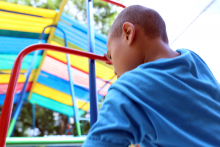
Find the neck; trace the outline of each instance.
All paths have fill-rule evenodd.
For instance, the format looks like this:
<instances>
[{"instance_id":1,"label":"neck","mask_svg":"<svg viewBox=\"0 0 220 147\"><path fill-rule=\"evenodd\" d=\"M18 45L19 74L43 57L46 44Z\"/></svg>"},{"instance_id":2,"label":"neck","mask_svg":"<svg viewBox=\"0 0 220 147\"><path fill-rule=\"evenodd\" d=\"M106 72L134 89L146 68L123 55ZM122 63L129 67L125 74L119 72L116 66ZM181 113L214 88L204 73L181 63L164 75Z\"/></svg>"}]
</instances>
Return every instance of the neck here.
<instances>
[{"instance_id":1,"label":"neck","mask_svg":"<svg viewBox=\"0 0 220 147\"><path fill-rule=\"evenodd\" d=\"M156 38L158 39L151 40L150 43L146 44L146 46L147 49L144 50L145 59L144 57L144 63L155 61L159 59L166 58L174 58L180 55L179 53L174 51L170 48L168 44L164 43L160 38Z\"/></svg>"}]
</instances>

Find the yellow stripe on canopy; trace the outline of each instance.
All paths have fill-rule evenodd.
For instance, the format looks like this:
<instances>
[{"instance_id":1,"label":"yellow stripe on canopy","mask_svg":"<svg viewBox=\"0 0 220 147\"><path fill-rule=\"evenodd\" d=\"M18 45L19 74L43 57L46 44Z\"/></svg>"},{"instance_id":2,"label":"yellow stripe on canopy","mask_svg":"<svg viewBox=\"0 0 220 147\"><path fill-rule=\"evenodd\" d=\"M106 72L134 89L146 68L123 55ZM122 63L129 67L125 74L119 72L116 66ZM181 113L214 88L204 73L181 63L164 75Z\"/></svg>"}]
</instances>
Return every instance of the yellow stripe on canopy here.
<instances>
[{"instance_id":1,"label":"yellow stripe on canopy","mask_svg":"<svg viewBox=\"0 0 220 147\"><path fill-rule=\"evenodd\" d=\"M36 8L29 6L20 5L6 2L2 1L0 1L0 9L10 11L21 13L29 14L34 15L40 16L44 17L53 18L56 16L57 12L54 10L49 10L40 8Z\"/></svg>"},{"instance_id":2,"label":"yellow stripe on canopy","mask_svg":"<svg viewBox=\"0 0 220 147\"><path fill-rule=\"evenodd\" d=\"M26 26L34 27L38 27L42 29L48 25L50 25L53 23L48 24L44 23L37 23L29 21L27 21L21 20L23 21L19 20L15 20L13 19L1 18L0 16L0 23L7 24L5 25L10 24L12 24L20 26L23 26L28 27Z\"/></svg>"},{"instance_id":3,"label":"yellow stripe on canopy","mask_svg":"<svg viewBox=\"0 0 220 147\"><path fill-rule=\"evenodd\" d=\"M8 74L0 74L0 84L4 84L9 83L10 77L12 75ZM26 79L27 78L23 75L25 74L20 74L18 79L18 83L24 83ZM33 70L28 81L31 82L33 81L34 73L35 75L35 70ZM9 70L0 70L2 72L7 73L11 73L11 71ZM25 73L25 70L21 70L23 71L19 73Z\"/></svg>"},{"instance_id":4,"label":"yellow stripe on canopy","mask_svg":"<svg viewBox=\"0 0 220 147\"><path fill-rule=\"evenodd\" d=\"M72 97L69 95L59 91L51 88L47 86L37 83L36 83L34 87L33 92L34 93L38 94L51 99L58 102L71 106L73 105L72 101ZM90 104L88 103L87 102L85 106L82 106L86 103L83 101L77 100L77 104L78 108L80 108L85 111L88 111L86 110L90 109Z\"/></svg>"},{"instance_id":5,"label":"yellow stripe on canopy","mask_svg":"<svg viewBox=\"0 0 220 147\"><path fill-rule=\"evenodd\" d=\"M70 55L70 57L71 65L83 71L88 73L89 68L88 59L88 58L72 55ZM97 62L96 63L96 73L97 77L98 77L105 80L110 80L115 74L114 75L114 70L101 64ZM52 57L56 59L66 63L66 54L59 52L52 51L48 51L47 54ZM53 41L52 42L51 44L59 46L63 46ZM113 82L117 79L116 77L111 81Z\"/></svg>"},{"instance_id":6,"label":"yellow stripe on canopy","mask_svg":"<svg viewBox=\"0 0 220 147\"><path fill-rule=\"evenodd\" d=\"M25 15L13 13L8 12L0 11L0 18L4 19L13 20L25 21L29 22L33 22L42 24L46 24L49 25L53 23L53 19L51 18L36 17L32 16Z\"/></svg>"},{"instance_id":7,"label":"yellow stripe on canopy","mask_svg":"<svg viewBox=\"0 0 220 147\"><path fill-rule=\"evenodd\" d=\"M7 23L9 24L5 24L1 22L0 23L0 29L7 30L19 31L26 32L41 33L43 31L43 27L39 27L27 26L25 24L21 25L13 24ZM46 29L45 33L48 34L50 31L50 29ZM45 26L47 26L46 24Z\"/></svg>"}]
</instances>

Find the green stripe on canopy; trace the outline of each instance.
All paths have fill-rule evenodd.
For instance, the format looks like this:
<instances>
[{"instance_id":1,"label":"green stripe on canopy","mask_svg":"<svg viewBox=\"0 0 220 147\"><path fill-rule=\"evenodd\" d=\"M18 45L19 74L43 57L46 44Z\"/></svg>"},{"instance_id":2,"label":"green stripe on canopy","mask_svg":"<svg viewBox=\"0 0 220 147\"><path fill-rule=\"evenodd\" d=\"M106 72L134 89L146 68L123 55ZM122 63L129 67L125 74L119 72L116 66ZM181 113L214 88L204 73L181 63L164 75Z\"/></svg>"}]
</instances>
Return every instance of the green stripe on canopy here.
<instances>
[{"instance_id":1,"label":"green stripe on canopy","mask_svg":"<svg viewBox=\"0 0 220 147\"><path fill-rule=\"evenodd\" d=\"M15 37L22 38L26 38L39 39L40 33L25 32L19 31L5 30L0 29L0 36ZM46 40L48 38L48 34L45 34L44 36L44 40Z\"/></svg>"},{"instance_id":2,"label":"green stripe on canopy","mask_svg":"<svg viewBox=\"0 0 220 147\"><path fill-rule=\"evenodd\" d=\"M0 69L3 70L11 70L14 64L15 60L17 56L18 55L4 54L0 54ZM21 69L26 69L29 67L31 60L32 62L33 56L34 55L27 55L23 60L22 64ZM36 69L38 66L42 58L42 57L40 54L37 58L33 68Z\"/></svg>"}]
</instances>

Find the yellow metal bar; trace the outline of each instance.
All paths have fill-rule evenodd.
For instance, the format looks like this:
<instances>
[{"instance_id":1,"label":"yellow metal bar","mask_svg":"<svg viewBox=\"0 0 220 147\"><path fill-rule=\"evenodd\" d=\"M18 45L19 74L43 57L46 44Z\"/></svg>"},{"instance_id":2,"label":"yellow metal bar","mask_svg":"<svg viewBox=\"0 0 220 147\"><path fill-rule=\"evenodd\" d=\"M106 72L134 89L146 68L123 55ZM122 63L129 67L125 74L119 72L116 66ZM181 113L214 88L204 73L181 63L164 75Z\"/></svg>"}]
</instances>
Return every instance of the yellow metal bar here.
<instances>
[{"instance_id":1,"label":"yellow metal bar","mask_svg":"<svg viewBox=\"0 0 220 147\"><path fill-rule=\"evenodd\" d=\"M29 93L28 99L29 101L33 92L34 87L36 83L41 70L41 68L47 53L47 51L44 51L42 57L41 63L40 63L35 76L33 82L31 89ZM68 0L63 0L60 5L59 12L60 13L57 13L56 17L55 17L53 25L57 25L60 19L62 13L64 9L64 7L66 4ZM48 39L47 42L48 43L50 43L52 40L54 35L55 29L56 28L52 28Z\"/></svg>"}]
</instances>

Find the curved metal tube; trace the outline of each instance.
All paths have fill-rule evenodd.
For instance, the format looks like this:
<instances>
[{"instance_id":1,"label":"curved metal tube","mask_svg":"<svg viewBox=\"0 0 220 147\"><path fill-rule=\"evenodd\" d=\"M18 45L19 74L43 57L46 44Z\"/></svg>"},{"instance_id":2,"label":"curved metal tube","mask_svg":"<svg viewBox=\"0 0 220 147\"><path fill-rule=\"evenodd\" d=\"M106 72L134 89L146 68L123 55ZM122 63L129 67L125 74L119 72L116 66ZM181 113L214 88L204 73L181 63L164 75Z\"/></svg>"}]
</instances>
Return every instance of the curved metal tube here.
<instances>
[{"instance_id":1,"label":"curved metal tube","mask_svg":"<svg viewBox=\"0 0 220 147\"><path fill-rule=\"evenodd\" d=\"M46 26L43 30L39 38L39 41L43 40L43 38L46 28L50 27L54 27L61 31L62 32L64 36L64 40L65 46L66 48L68 46L65 32L60 28L56 25L48 25L50 26Z\"/></svg>"},{"instance_id":2,"label":"curved metal tube","mask_svg":"<svg viewBox=\"0 0 220 147\"><path fill-rule=\"evenodd\" d=\"M126 6L121 3L117 2L113 0L101 0L107 2L120 7L125 8Z\"/></svg>"},{"instance_id":3,"label":"curved metal tube","mask_svg":"<svg viewBox=\"0 0 220 147\"><path fill-rule=\"evenodd\" d=\"M78 136L81 136L80 123L78 119L78 110L77 105L75 100L75 96L73 84L74 84L73 82L71 70L71 66L69 54L66 54L67 63L68 71L69 78L70 90L71 95L72 99L73 107L74 117L77 130ZM39 40L42 40L44 35L44 33L46 29L46 28L50 27L54 27L61 31L63 33L64 37L65 48L66 47L68 47L67 39L66 37L66 33L60 28L56 25L50 25L46 27L45 27L42 32L40 37Z\"/></svg>"},{"instance_id":4,"label":"curved metal tube","mask_svg":"<svg viewBox=\"0 0 220 147\"><path fill-rule=\"evenodd\" d=\"M26 90L28 83L29 78L34 65L36 59L39 53L39 51L35 51L34 54L33 58L30 65L29 66L27 70L26 77L26 79L20 95L20 100L16 107L11 123L10 123L8 132L7 136L9 137L13 135L13 133L17 119L20 114L20 112L23 106L23 102L26 91ZM39 38L39 42L37 43L41 43L41 41L43 38L46 28L50 27L54 27L61 31L63 33L64 37L65 48L66 47L68 47L67 42L66 35L64 31L56 25L49 25L44 28ZM73 110L75 115L76 113L77 110L74 109L76 109L75 106L74 96L74 92L72 92L73 88L72 87L73 83L71 77L69 77L70 79L71 95L72 95L74 110ZM67 53L67 58L68 72L70 76L71 72L69 69L70 67L70 63L69 56ZM34 122L33 121L33 126L35 126Z\"/></svg>"},{"instance_id":5,"label":"curved metal tube","mask_svg":"<svg viewBox=\"0 0 220 147\"><path fill-rule=\"evenodd\" d=\"M26 48L20 52L15 61L12 71L12 75L11 75L7 91L4 104L3 107L0 119L0 127L1 125L0 134L0 145L1 147L5 147L6 138L12 110L14 97L15 92L19 74L21 68L21 64L23 60L24 57L31 52L37 50L50 50L57 51L69 54L73 54L75 55L89 58L93 60L98 60L106 62L109 62L107 58L106 57L97 55L92 53L80 51L79 50L71 49L65 47L61 47L47 44L35 44L37 45L32 45Z\"/></svg>"}]
</instances>

